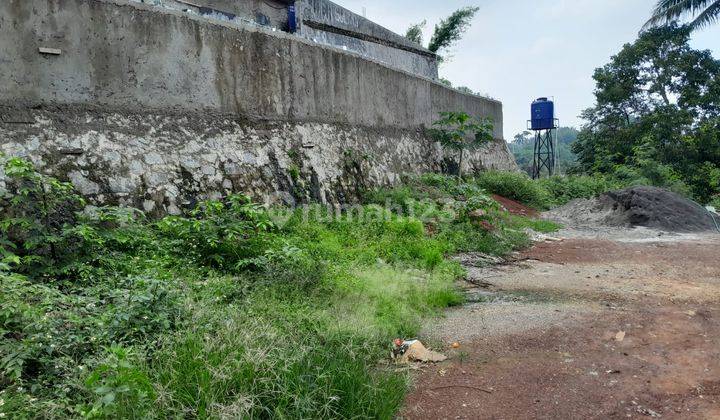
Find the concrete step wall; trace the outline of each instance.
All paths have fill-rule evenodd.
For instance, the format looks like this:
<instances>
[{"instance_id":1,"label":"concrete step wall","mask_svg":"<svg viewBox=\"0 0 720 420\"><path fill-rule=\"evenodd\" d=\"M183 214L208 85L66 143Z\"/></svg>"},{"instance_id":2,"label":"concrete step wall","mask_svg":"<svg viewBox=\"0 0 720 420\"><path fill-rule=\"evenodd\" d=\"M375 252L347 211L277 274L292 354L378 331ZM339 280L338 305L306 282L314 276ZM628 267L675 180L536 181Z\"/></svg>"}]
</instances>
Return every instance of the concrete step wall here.
<instances>
[{"instance_id":1,"label":"concrete step wall","mask_svg":"<svg viewBox=\"0 0 720 420\"><path fill-rule=\"evenodd\" d=\"M28 156L47 172L72 181L96 203L137 205L162 214L192 204L195 199L245 190L260 199L287 193L299 200L351 201L357 197L356 183L366 187L397 182L401 174L441 169L446 156L423 132L443 111L458 110L495 119L495 143L466 160L469 171L487 168L514 169L514 162L502 140L502 104L496 101L463 94L438 84L334 49L276 32L227 26L198 17L120 1L82 0L7 0L0 3L0 87L0 152ZM347 165L347 155L364 157L360 165ZM287 158L295 149L303 151L300 162Z\"/></svg>"}]
</instances>

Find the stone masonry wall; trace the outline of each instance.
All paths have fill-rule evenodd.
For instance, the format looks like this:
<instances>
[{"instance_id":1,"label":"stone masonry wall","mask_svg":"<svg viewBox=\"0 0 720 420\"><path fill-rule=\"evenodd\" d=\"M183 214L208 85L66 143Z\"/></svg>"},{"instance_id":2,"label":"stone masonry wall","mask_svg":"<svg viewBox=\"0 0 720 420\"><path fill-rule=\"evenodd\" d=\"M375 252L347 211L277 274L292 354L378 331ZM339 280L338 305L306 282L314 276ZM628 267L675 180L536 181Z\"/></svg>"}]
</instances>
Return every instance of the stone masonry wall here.
<instances>
[{"instance_id":1,"label":"stone masonry wall","mask_svg":"<svg viewBox=\"0 0 720 420\"><path fill-rule=\"evenodd\" d=\"M24 111L24 122L0 124L1 152L9 156L26 156L45 172L73 182L79 191L96 204L117 204L133 206L157 215L178 213L182 208L191 208L198 200L218 197L235 192L247 193L257 200L272 203L298 204L313 201L336 203L353 202L366 188L397 183L402 175L441 171L446 157L438 145L427 138L422 130L380 129L325 123L250 123L224 117L195 117L175 115L112 113L63 109L59 111ZM509 169L515 165L503 141L496 141L467 160L466 170ZM0 173L0 190L4 187Z\"/></svg>"}]
</instances>

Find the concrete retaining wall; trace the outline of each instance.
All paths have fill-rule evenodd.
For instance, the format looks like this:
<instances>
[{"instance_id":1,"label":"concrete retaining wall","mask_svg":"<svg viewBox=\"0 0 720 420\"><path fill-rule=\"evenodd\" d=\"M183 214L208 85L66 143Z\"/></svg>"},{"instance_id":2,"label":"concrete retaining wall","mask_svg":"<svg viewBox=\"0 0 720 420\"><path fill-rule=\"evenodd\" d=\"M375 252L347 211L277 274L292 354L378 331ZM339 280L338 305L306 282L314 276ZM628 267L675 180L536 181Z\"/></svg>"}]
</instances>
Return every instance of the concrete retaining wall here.
<instances>
[{"instance_id":1,"label":"concrete retaining wall","mask_svg":"<svg viewBox=\"0 0 720 420\"><path fill-rule=\"evenodd\" d=\"M288 16L287 7L290 2L285 0L194 0L193 3L214 9L235 14L236 15L245 17L252 20L256 20L258 12L264 15L270 20L270 25L279 28L286 28Z\"/></svg>"},{"instance_id":2,"label":"concrete retaining wall","mask_svg":"<svg viewBox=\"0 0 720 420\"><path fill-rule=\"evenodd\" d=\"M239 23L248 23L261 24L259 20L259 15L263 15L268 19L267 26L286 31L288 28L288 6L293 2L288 0L133 0L133 1L165 8L175 9L180 11L187 10L197 14L209 13L209 11L200 8L208 8L226 14L230 14L235 16L235 20ZM217 15L216 18L222 20L228 20L228 15Z\"/></svg>"},{"instance_id":3,"label":"concrete retaining wall","mask_svg":"<svg viewBox=\"0 0 720 420\"><path fill-rule=\"evenodd\" d=\"M496 101L462 94L436 83L282 33L226 26L186 14L117 1L83 0L7 0L0 3L0 87L0 149L8 154L28 156L47 172L72 181L96 202L134 204L158 212L172 212L200 197L245 190L262 199L280 193L303 199L347 201L357 196L353 182L369 186L396 182L401 173L442 169L444 155L424 134L423 128L436 119L439 111L458 110L495 119L495 137L502 139L502 105ZM511 169L515 166L503 142L499 141L467 160L468 169ZM288 158L289 150L302 150L300 162ZM59 49L60 55L39 53L39 47ZM349 156L365 156L360 163L347 162Z\"/></svg>"},{"instance_id":4,"label":"concrete retaining wall","mask_svg":"<svg viewBox=\"0 0 720 420\"><path fill-rule=\"evenodd\" d=\"M209 110L260 119L299 121L339 122L369 126L416 127L432 123L440 111L464 110L473 115L488 116L494 118L497 138L502 138L502 106L500 102L463 94L428 80L395 70L351 54L347 54L284 34L254 29L238 29L177 13L129 4L96 0L7 0L0 3L0 51L4 51L0 85L0 102L15 104L20 100L29 103L83 104L133 110L141 109L199 111ZM63 51L59 56L38 54L38 47L52 47Z\"/></svg>"},{"instance_id":5,"label":"concrete retaining wall","mask_svg":"<svg viewBox=\"0 0 720 420\"><path fill-rule=\"evenodd\" d=\"M408 49L417 51L419 53L429 55L434 55L429 51L401 36L381 26L366 18L356 14L328 0L300 0L297 5L301 12L302 19L324 24L389 42Z\"/></svg>"},{"instance_id":6,"label":"concrete retaining wall","mask_svg":"<svg viewBox=\"0 0 720 420\"><path fill-rule=\"evenodd\" d=\"M428 50L385 28L328 0L302 0L297 3L298 12L301 20L299 35L319 43L347 49L379 61L391 67L400 69L435 80L438 76L437 56Z\"/></svg>"}]
</instances>

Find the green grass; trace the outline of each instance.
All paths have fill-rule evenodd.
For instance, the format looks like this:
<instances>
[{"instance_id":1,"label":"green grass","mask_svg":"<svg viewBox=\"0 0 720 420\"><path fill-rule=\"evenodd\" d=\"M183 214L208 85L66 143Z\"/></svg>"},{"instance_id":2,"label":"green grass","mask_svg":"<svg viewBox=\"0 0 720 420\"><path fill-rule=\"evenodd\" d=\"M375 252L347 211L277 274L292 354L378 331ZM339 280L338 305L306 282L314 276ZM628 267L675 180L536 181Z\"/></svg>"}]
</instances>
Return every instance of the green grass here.
<instances>
[{"instance_id":1,"label":"green grass","mask_svg":"<svg viewBox=\"0 0 720 420\"><path fill-rule=\"evenodd\" d=\"M33 199L12 210L25 221L3 231L9 242L1 242L0 293L0 386L0 412L15 418L258 418L393 418L402 403L410 378L385 365L392 338L416 336L424 320L463 300L454 283L465 274L460 266L446 257L463 250L502 254L529 245L526 228L547 232L558 227L548 222L509 216L476 183L430 175L397 188L373 192L363 207L334 218L320 218L321 207L295 211L286 223L273 223L273 213L240 196L204 203L187 215L153 221L109 207L92 216L66 215L67 224L56 232L31 217L46 211ZM38 222L38 227L26 232L20 228ZM470 213L479 209L485 213L480 219Z\"/></svg>"},{"instance_id":2,"label":"green grass","mask_svg":"<svg viewBox=\"0 0 720 420\"><path fill-rule=\"evenodd\" d=\"M593 197L605 192L623 188L633 185L635 183L599 174L591 176L581 175L555 176L538 180L533 180L524 173L489 171L477 175L471 182L488 191L514 200L539 210L545 210L565 204L574 199Z\"/></svg>"},{"instance_id":3,"label":"green grass","mask_svg":"<svg viewBox=\"0 0 720 420\"><path fill-rule=\"evenodd\" d=\"M549 220L539 219L535 219L515 216L513 219L513 224L516 228L521 229L530 229L542 233L550 233L555 232L563 227L555 222Z\"/></svg>"},{"instance_id":4,"label":"green grass","mask_svg":"<svg viewBox=\"0 0 720 420\"><path fill-rule=\"evenodd\" d=\"M514 172L489 171L478 175L475 181L479 186L490 192L522 203L537 209L545 209L550 207L553 203L553 196L549 191L537 182L530 179L525 173Z\"/></svg>"}]
</instances>

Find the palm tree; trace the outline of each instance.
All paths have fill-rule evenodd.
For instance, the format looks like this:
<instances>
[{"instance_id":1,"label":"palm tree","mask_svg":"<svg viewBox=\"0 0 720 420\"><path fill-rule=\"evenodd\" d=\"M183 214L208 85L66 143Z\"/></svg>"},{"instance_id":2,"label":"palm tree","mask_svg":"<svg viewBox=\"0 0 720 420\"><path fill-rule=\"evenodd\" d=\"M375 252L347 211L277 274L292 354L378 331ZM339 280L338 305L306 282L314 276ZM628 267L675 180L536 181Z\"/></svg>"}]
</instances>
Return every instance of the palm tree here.
<instances>
[{"instance_id":1,"label":"palm tree","mask_svg":"<svg viewBox=\"0 0 720 420\"><path fill-rule=\"evenodd\" d=\"M659 0L649 21L645 24L645 28L669 23L675 21L684 16L691 16L693 20L689 24L692 29L698 29L709 25L720 19L720 0Z\"/></svg>"}]
</instances>

